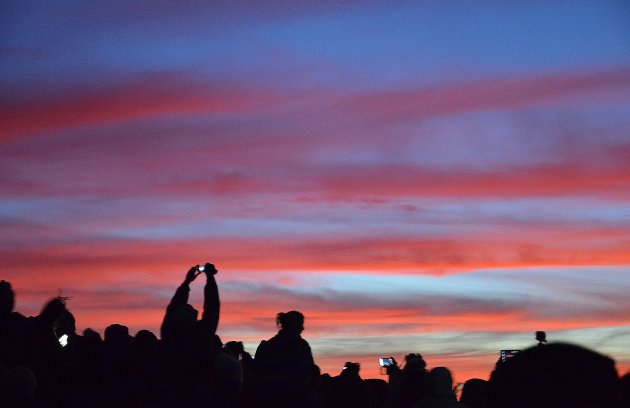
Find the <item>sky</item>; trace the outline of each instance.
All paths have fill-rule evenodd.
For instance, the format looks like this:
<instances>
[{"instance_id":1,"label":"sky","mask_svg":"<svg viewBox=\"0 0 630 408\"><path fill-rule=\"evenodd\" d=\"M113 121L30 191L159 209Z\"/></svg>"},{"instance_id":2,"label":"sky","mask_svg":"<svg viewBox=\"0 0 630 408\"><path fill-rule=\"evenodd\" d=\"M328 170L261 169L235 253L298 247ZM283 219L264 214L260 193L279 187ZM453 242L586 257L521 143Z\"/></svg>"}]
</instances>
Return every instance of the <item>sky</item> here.
<instances>
[{"instance_id":1,"label":"sky","mask_svg":"<svg viewBox=\"0 0 630 408\"><path fill-rule=\"evenodd\" d=\"M276 333L275 313L299 309L306 317L304 334L322 371L337 375L345 361L359 361L364 378L379 378L377 357L422 353L430 367L448 366L458 382L473 377L487 378L502 349L520 349L535 345L534 331L545 330L549 340L582 344L614 358L621 375L630 370L630 71L630 4L625 1L273 1L55 1L5 0L0 5L0 277L13 283L17 310L27 315L37 314L46 300L59 294L67 296L79 330L117 323L158 333L164 309L191 265L215 262L222 306L218 333L224 341L243 340L249 352ZM203 282L193 282L190 301L201 310Z\"/></svg>"}]
</instances>

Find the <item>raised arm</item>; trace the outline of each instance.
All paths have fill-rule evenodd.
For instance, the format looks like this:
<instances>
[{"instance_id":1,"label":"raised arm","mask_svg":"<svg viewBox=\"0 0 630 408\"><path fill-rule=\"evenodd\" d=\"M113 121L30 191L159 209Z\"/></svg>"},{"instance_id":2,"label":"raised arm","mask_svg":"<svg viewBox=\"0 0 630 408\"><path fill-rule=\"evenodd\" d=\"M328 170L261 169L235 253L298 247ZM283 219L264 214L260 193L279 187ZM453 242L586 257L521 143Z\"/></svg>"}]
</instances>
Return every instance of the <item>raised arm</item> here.
<instances>
[{"instance_id":1,"label":"raised arm","mask_svg":"<svg viewBox=\"0 0 630 408\"><path fill-rule=\"evenodd\" d=\"M216 334L220 313L220 302L217 283L216 284L215 275L218 271L213 264L205 263L203 271L206 275L207 280L204 289L204 301L203 312L201 322L207 327L211 334Z\"/></svg>"},{"instance_id":2,"label":"raised arm","mask_svg":"<svg viewBox=\"0 0 630 408\"><path fill-rule=\"evenodd\" d=\"M185 305L188 303L190 288L190 284L200 273L196 265L189 269L184 280L177 289L166 309L166 312L161 327L160 331L162 339L169 338L172 333L172 326L173 312L177 307Z\"/></svg>"},{"instance_id":3,"label":"raised arm","mask_svg":"<svg viewBox=\"0 0 630 408\"><path fill-rule=\"evenodd\" d=\"M178 306L184 305L188 303L189 294L190 290L190 284L200 273L197 268L198 267L194 266L189 269L183 282L177 289L167 308L167 312L174 309Z\"/></svg>"}]
</instances>

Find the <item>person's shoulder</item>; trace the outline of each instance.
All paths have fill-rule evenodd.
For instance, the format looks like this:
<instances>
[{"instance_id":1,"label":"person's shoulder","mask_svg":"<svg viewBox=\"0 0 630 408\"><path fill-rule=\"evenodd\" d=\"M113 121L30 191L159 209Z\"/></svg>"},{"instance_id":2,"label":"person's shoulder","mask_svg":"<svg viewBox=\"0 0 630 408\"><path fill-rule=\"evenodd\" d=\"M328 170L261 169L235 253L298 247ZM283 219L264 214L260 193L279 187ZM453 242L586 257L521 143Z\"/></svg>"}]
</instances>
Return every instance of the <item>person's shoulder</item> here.
<instances>
[{"instance_id":1,"label":"person's shoulder","mask_svg":"<svg viewBox=\"0 0 630 408\"><path fill-rule=\"evenodd\" d=\"M15 311L14 311L10 313L10 318L15 319L26 319L26 317L19 312Z\"/></svg>"},{"instance_id":2,"label":"person's shoulder","mask_svg":"<svg viewBox=\"0 0 630 408\"><path fill-rule=\"evenodd\" d=\"M2 326L11 331L16 331L23 330L27 328L31 325L31 318L26 317L18 312L12 312L7 315L5 319L3 319Z\"/></svg>"},{"instance_id":3,"label":"person's shoulder","mask_svg":"<svg viewBox=\"0 0 630 408\"><path fill-rule=\"evenodd\" d=\"M3 324L9 325L13 325L26 322L29 319L20 313L15 311L7 314L2 320Z\"/></svg>"},{"instance_id":4,"label":"person's shoulder","mask_svg":"<svg viewBox=\"0 0 630 408\"><path fill-rule=\"evenodd\" d=\"M269 341L267 340L262 340L259 344L257 348L256 353L257 354L261 351L262 351L266 350L269 344Z\"/></svg>"},{"instance_id":5,"label":"person's shoulder","mask_svg":"<svg viewBox=\"0 0 630 408\"><path fill-rule=\"evenodd\" d=\"M287 341L283 338L278 334L274 335L274 336L267 340L262 340L268 345L274 345L285 341Z\"/></svg>"}]
</instances>

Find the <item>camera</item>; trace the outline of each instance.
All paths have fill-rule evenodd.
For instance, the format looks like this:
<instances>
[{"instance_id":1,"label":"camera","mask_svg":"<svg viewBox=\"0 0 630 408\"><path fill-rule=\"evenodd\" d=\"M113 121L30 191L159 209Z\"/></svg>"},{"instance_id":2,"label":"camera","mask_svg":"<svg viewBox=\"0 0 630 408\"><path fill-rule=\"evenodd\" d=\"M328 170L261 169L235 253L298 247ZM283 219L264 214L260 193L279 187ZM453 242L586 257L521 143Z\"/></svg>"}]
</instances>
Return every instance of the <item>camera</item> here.
<instances>
[{"instance_id":1,"label":"camera","mask_svg":"<svg viewBox=\"0 0 630 408\"><path fill-rule=\"evenodd\" d=\"M500 353L500 363L504 363L518 354L522 350L501 350Z\"/></svg>"},{"instance_id":2,"label":"camera","mask_svg":"<svg viewBox=\"0 0 630 408\"><path fill-rule=\"evenodd\" d=\"M392 357L381 357L383 358L379 358L379 365L382 367L388 367L394 365L394 361Z\"/></svg>"},{"instance_id":3,"label":"camera","mask_svg":"<svg viewBox=\"0 0 630 408\"><path fill-rule=\"evenodd\" d=\"M459 401L461 397L462 392L464 387L464 383L457 383L453 390L457 400Z\"/></svg>"},{"instance_id":4,"label":"camera","mask_svg":"<svg viewBox=\"0 0 630 408\"><path fill-rule=\"evenodd\" d=\"M209 263L205 263L202 265L197 265L196 267L198 274L202 273L211 274L216 274L217 272L216 268L213 264Z\"/></svg>"}]
</instances>

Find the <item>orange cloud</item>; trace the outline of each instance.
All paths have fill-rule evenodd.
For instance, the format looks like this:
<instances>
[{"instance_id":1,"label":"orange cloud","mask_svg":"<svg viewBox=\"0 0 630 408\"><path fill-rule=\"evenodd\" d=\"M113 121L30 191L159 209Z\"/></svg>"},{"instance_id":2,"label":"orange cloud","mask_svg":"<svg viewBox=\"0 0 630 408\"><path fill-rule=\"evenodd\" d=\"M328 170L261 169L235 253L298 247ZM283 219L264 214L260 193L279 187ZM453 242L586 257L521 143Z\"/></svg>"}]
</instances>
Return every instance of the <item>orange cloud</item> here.
<instances>
[{"instance_id":1,"label":"orange cloud","mask_svg":"<svg viewBox=\"0 0 630 408\"><path fill-rule=\"evenodd\" d=\"M43 266L51 273L39 277L41 284L61 285L90 276L106 277L131 273L144 273L158 278L189 263L219 257L221 265L227 270L270 271L349 271L380 273L385 270L413 274L440 274L495 267L625 265L630 264L630 257L624 243L629 234L623 225L580 226L563 223L555 225L543 222L513 223L490 225L481 229L461 230L459 236L442 237L425 237L397 235L392 232L389 237L351 234L322 235L270 233L266 238L240 236L231 238L218 236L201 237L189 240L159 240L100 238L88 236L83 240L58 240L65 235L55 236L46 231L15 248L2 251L2 268L10 276L30 278L38 275L37 270Z\"/></svg>"}]
</instances>

